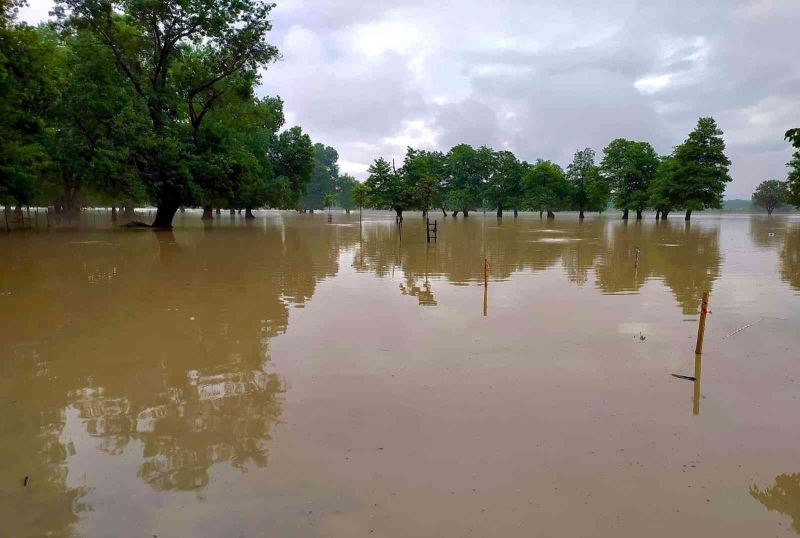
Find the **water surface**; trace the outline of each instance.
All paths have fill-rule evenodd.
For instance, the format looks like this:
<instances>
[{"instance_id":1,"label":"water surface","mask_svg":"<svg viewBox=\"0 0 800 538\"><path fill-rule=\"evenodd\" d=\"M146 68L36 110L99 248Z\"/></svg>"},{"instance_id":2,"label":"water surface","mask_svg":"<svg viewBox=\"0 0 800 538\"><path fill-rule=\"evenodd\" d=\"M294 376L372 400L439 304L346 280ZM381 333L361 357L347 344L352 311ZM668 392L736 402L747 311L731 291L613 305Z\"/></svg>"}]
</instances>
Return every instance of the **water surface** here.
<instances>
[{"instance_id":1,"label":"water surface","mask_svg":"<svg viewBox=\"0 0 800 538\"><path fill-rule=\"evenodd\" d=\"M439 242L428 245L420 216L407 216L401 231L387 214L333 216L264 212L254 223L227 217L206 225L190 212L177 219L174 233L112 229L100 219L75 229L17 231L0 238L0 536L279 536L283 537L422 536L792 536L800 534L800 371L800 218L702 215L691 221L624 223L611 216L579 221L569 214L548 222L533 215L439 220ZM702 362L693 354L702 291L712 294ZM484 258L489 262L489 285L484 290ZM701 378L696 383L670 374Z\"/></svg>"}]
</instances>

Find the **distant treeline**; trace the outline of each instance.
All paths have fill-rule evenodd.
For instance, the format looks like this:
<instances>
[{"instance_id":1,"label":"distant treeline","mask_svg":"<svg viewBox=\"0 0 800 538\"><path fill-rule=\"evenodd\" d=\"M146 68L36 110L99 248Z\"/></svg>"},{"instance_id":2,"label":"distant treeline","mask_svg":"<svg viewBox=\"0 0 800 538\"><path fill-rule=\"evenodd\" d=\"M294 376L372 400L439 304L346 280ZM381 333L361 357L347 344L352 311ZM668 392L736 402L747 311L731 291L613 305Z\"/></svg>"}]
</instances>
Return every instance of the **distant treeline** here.
<instances>
[{"instance_id":1,"label":"distant treeline","mask_svg":"<svg viewBox=\"0 0 800 538\"><path fill-rule=\"evenodd\" d=\"M496 151L486 147L474 148L465 144L455 146L447 153L409 148L400 168L379 157L370 167L367 182L355 190L355 205L393 209L401 219L403 211L411 209L426 211L437 207L446 215L449 208L455 216L480 208L496 210L498 218L506 211L533 210L552 219L557 211L577 211L582 219L586 211L603 211L611 207L621 210L625 220L633 211L640 220L644 210L655 210L657 219L666 217L673 211L685 211L685 219L689 220L693 210L723 209L723 196L727 182L731 181L722 132L712 117L699 119L696 127L670 155L659 157L649 142L615 139L605 147L600 162L596 163L594 150L587 148L576 152L573 160L565 170L556 163L540 159L532 163L520 160L510 151ZM791 200L788 188L784 182L767 181L754 194L754 203L770 212L780 204ZM800 170L800 154L796 154L791 167L796 176ZM779 183L776 195L774 183ZM766 190L770 196L761 196Z\"/></svg>"}]
</instances>

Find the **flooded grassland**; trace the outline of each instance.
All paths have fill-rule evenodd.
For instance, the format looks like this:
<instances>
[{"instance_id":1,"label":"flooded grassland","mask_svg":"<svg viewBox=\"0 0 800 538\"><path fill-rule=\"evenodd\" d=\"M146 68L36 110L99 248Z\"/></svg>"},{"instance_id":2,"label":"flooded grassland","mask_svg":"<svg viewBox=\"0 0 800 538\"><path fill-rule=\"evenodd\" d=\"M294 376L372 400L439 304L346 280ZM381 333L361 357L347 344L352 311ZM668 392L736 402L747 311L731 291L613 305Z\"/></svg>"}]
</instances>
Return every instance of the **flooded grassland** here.
<instances>
[{"instance_id":1,"label":"flooded grassland","mask_svg":"<svg viewBox=\"0 0 800 538\"><path fill-rule=\"evenodd\" d=\"M614 218L540 220L537 216L439 219L439 241L427 245L423 220L409 215L400 231L389 215L335 215L330 225L325 216L266 212L255 223L226 217L207 226L190 213L177 219L174 232L111 229L102 225L74 230L29 230L0 235L0 536L133 536L429 537L440 536L797 536L800 532L800 218L702 215L691 221L624 223ZM694 346L702 291L710 291L711 303L702 361L695 361ZM484 288L484 258L489 262L488 286Z\"/></svg>"}]
</instances>

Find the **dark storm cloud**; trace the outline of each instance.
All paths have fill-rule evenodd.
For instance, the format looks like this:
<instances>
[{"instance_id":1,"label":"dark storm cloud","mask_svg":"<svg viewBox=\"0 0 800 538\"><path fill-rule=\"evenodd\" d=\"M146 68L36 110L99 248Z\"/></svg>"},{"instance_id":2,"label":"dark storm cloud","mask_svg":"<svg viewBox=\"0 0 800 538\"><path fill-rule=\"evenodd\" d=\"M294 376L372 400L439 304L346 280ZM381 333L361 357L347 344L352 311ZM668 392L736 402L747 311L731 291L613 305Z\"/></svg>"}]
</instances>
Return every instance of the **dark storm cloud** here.
<instances>
[{"instance_id":1,"label":"dark storm cloud","mask_svg":"<svg viewBox=\"0 0 800 538\"><path fill-rule=\"evenodd\" d=\"M407 144L445 150L459 142L510 149L529 161L541 156L566 164L575 150L589 145L599 152L615 136L650 140L659 152L667 153L687 135L699 116L713 115L725 132L734 180L728 190L728 197L748 197L757 183L769 177L783 178L790 151L782 139L785 129L800 125L800 41L794 36L800 24L800 3L796 0L614 0L557 0L437 1L277 0L272 38L285 57L265 73L261 93L282 95L290 121L303 126L315 139L338 148L344 169L363 178L368 163L379 155L401 159ZM46 13L48 2L33 2L29 13Z\"/></svg>"}]
</instances>

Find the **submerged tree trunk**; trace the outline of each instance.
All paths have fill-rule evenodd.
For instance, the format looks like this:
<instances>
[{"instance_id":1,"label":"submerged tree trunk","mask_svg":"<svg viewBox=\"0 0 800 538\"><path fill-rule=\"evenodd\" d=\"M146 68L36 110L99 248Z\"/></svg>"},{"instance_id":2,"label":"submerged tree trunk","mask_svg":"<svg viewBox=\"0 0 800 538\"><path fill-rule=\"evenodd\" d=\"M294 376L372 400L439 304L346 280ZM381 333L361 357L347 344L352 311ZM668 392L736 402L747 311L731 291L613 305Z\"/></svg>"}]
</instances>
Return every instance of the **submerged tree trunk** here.
<instances>
[{"instance_id":1,"label":"submerged tree trunk","mask_svg":"<svg viewBox=\"0 0 800 538\"><path fill-rule=\"evenodd\" d=\"M204 207L203 205L203 213L201 219L202 220L213 220L212 208L213 207L209 205L205 205Z\"/></svg>"},{"instance_id":2,"label":"submerged tree trunk","mask_svg":"<svg viewBox=\"0 0 800 538\"><path fill-rule=\"evenodd\" d=\"M539 214L540 219L544 218L543 217L544 210L542 209L540 209ZM548 216L549 218L549 215Z\"/></svg>"},{"instance_id":3,"label":"submerged tree trunk","mask_svg":"<svg viewBox=\"0 0 800 538\"><path fill-rule=\"evenodd\" d=\"M116 206L112 205L111 208L111 220L112 222L116 222L117 220L117 211Z\"/></svg>"},{"instance_id":4,"label":"submerged tree trunk","mask_svg":"<svg viewBox=\"0 0 800 538\"><path fill-rule=\"evenodd\" d=\"M123 212L123 216L126 218L132 218L134 215L134 207L132 206L125 206Z\"/></svg>"},{"instance_id":5,"label":"submerged tree trunk","mask_svg":"<svg viewBox=\"0 0 800 538\"><path fill-rule=\"evenodd\" d=\"M463 214L465 218L469 216L469 211L468 209L464 209L463 212Z\"/></svg>"},{"instance_id":6,"label":"submerged tree trunk","mask_svg":"<svg viewBox=\"0 0 800 538\"><path fill-rule=\"evenodd\" d=\"M499 206L498 206L496 214L497 218L502 218L503 216L503 208Z\"/></svg>"},{"instance_id":7,"label":"submerged tree trunk","mask_svg":"<svg viewBox=\"0 0 800 538\"><path fill-rule=\"evenodd\" d=\"M459 212L458 210L453 210L452 215L454 218L457 217L457 216Z\"/></svg>"},{"instance_id":8,"label":"submerged tree trunk","mask_svg":"<svg viewBox=\"0 0 800 538\"><path fill-rule=\"evenodd\" d=\"M514 215L514 218L517 218L518 216L518 210L516 207L513 211Z\"/></svg>"},{"instance_id":9,"label":"submerged tree trunk","mask_svg":"<svg viewBox=\"0 0 800 538\"><path fill-rule=\"evenodd\" d=\"M251 220L255 219L255 217L252 213L252 208L250 207L246 207L246 210L245 219Z\"/></svg>"},{"instance_id":10,"label":"submerged tree trunk","mask_svg":"<svg viewBox=\"0 0 800 538\"><path fill-rule=\"evenodd\" d=\"M685 221L689 221L691 218L692 210L687 208L685 216Z\"/></svg>"},{"instance_id":11,"label":"submerged tree trunk","mask_svg":"<svg viewBox=\"0 0 800 538\"><path fill-rule=\"evenodd\" d=\"M584 211L583 209L580 209L579 214L579 219L583 219L585 218Z\"/></svg>"},{"instance_id":12,"label":"submerged tree trunk","mask_svg":"<svg viewBox=\"0 0 800 538\"><path fill-rule=\"evenodd\" d=\"M169 204L160 204L157 208L155 219L152 225L153 228L162 229L172 229L172 221L174 216L178 209L178 206Z\"/></svg>"},{"instance_id":13,"label":"submerged tree trunk","mask_svg":"<svg viewBox=\"0 0 800 538\"><path fill-rule=\"evenodd\" d=\"M235 216L236 214L236 210L232 208L229 211L230 216Z\"/></svg>"},{"instance_id":14,"label":"submerged tree trunk","mask_svg":"<svg viewBox=\"0 0 800 538\"><path fill-rule=\"evenodd\" d=\"M628 220L629 218L629 211L626 207L623 211L622 219L624 220Z\"/></svg>"},{"instance_id":15,"label":"submerged tree trunk","mask_svg":"<svg viewBox=\"0 0 800 538\"><path fill-rule=\"evenodd\" d=\"M661 210L657 208L655 216L655 220L660 220L661 214Z\"/></svg>"},{"instance_id":16,"label":"submerged tree trunk","mask_svg":"<svg viewBox=\"0 0 800 538\"><path fill-rule=\"evenodd\" d=\"M775 207L768 207L766 208L768 215L772 215L774 208Z\"/></svg>"},{"instance_id":17,"label":"submerged tree trunk","mask_svg":"<svg viewBox=\"0 0 800 538\"><path fill-rule=\"evenodd\" d=\"M351 211L349 208L346 208L345 210L347 215L349 215Z\"/></svg>"},{"instance_id":18,"label":"submerged tree trunk","mask_svg":"<svg viewBox=\"0 0 800 538\"><path fill-rule=\"evenodd\" d=\"M662 220L666 220L668 215L670 212L670 210L662 210L662 212L661 216Z\"/></svg>"},{"instance_id":19,"label":"submerged tree trunk","mask_svg":"<svg viewBox=\"0 0 800 538\"><path fill-rule=\"evenodd\" d=\"M216 208L216 213L218 216L221 215L221 208Z\"/></svg>"},{"instance_id":20,"label":"submerged tree trunk","mask_svg":"<svg viewBox=\"0 0 800 538\"><path fill-rule=\"evenodd\" d=\"M642 220L643 216L643 209L636 209L636 215L637 220Z\"/></svg>"},{"instance_id":21,"label":"submerged tree trunk","mask_svg":"<svg viewBox=\"0 0 800 538\"><path fill-rule=\"evenodd\" d=\"M551 210L547 210L547 219L555 219L555 214Z\"/></svg>"},{"instance_id":22,"label":"submerged tree trunk","mask_svg":"<svg viewBox=\"0 0 800 538\"><path fill-rule=\"evenodd\" d=\"M396 214L396 219L398 222L402 222L403 218L403 209L399 208L395 208Z\"/></svg>"},{"instance_id":23,"label":"submerged tree trunk","mask_svg":"<svg viewBox=\"0 0 800 538\"><path fill-rule=\"evenodd\" d=\"M441 210L443 214L443 217L447 217L448 215L444 207L441 207Z\"/></svg>"}]
</instances>

